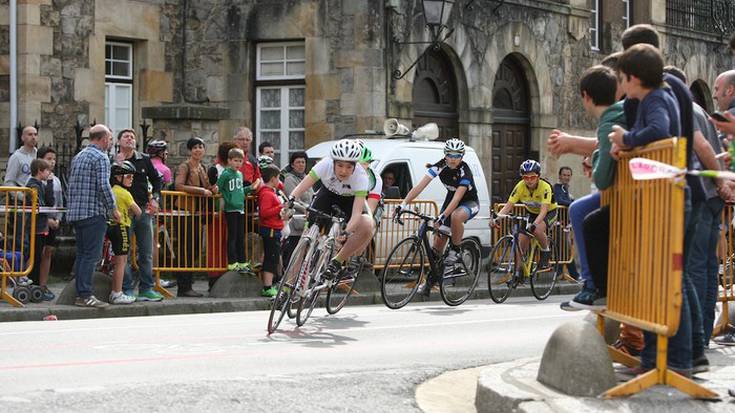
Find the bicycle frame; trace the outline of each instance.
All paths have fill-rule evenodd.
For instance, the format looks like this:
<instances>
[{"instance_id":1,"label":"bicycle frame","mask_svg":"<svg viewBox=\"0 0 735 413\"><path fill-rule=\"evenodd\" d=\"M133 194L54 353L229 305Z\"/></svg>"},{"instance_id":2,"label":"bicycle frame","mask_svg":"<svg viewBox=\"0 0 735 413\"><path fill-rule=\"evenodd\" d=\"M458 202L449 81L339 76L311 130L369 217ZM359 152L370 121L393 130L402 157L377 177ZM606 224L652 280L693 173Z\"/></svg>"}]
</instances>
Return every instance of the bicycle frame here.
<instances>
[{"instance_id":1,"label":"bicycle frame","mask_svg":"<svg viewBox=\"0 0 735 413\"><path fill-rule=\"evenodd\" d=\"M520 266L523 276L527 278L530 277L532 268L534 261L532 257L534 257L537 249L541 248L539 243L533 234L527 232L521 225L522 222L528 223L528 217L514 217L511 218L514 222L512 231L513 237L512 247L511 248L514 255L514 259L518 257L521 259ZM524 234L530 238L530 242L527 253L522 250L520 244L520 234Z\"/></svg>"},{"instance_id":2,"label":"bicycle frame","mask_svg":"<svg viewBox=\"0 0 735 413\"><path fill-rule=\"evenodd\" d=\"M442 255L438 255L432 247L429 235L430 232L436 232L436 230L430 226L428 221L424 220L420 226L417 234L421 240L428 261L430 266L431 273L429 274L435 277L439 277L442 271L437 264Z\"/></svg>"}]
</instances>

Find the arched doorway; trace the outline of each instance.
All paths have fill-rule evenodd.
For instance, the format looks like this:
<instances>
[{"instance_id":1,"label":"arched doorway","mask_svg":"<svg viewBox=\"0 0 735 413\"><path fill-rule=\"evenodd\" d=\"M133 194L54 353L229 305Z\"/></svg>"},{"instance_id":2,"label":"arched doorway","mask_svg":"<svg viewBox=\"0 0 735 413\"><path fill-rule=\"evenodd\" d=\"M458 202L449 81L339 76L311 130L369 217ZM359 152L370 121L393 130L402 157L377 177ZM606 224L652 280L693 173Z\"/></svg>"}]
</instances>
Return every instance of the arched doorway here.
<instances>
[{"instance_id":1,"label":"arched doorway","mask_svg":"<svg viewBox=\"0 0 735 413\"><path fill-rule=\"evenodd\" d=\"M526 159L530 157L530 101L527 82L522 65L512 56L507 56L501 63L495 77L493 89L492 173L491 180L493 202L501 202L506 200L518 180L518 166Z\"/></svg>"},{"instance_id":2,"label":"arched doorway","mask_svg":"<svg viewBox=\"0 0 735 413\"><path fill-rule=\"evenodd\" d=\"M440 50L428 50L417 65L416 74L413 85L413 107L414 111L413 126L417 127L430 122L435 122L439 127L439 139L445 140L449 138L458 136L457 81L448 56Z\"/></svg>"},{"instance_id":3,"label":"arched doorway","mask_svg":"<svg viewBox=\"0 0 735 413\"><path fill-rule=\"evenodd\" d=\"M702 80L697 79L693 82L690 88L690 90L693 96L693 100L709 113L712 113L713 109L711 101L711 95L708 87L706 83Z\"/></svg>"}]
</instances>

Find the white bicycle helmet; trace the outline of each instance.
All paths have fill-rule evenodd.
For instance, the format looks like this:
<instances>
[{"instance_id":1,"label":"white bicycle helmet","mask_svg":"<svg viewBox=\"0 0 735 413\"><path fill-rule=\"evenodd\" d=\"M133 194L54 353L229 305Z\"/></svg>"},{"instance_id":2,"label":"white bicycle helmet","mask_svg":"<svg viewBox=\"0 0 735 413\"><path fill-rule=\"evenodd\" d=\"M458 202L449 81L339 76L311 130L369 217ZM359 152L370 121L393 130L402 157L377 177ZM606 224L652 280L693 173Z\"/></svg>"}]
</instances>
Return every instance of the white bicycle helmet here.
<instances>
[{"instance_id":1,"label":"white bicycle helmet","mask_svg":"<svg viewBox=\"0 0 735 413\"><path fill-rule=\"evenodd\" d=\"M445 154L452 153L456 153L465 154L465 144L460 139L456 138L452 138L445 142L444 151Z\"/></svg>"},{"instance_id":2,"label":"white bicycle helmet","mask_svg":"<svg viewBox=\"0 0 735 413\"><path fill-rule=\"evenodd\" d=\"M361 149L359 145L353 140L347 139L343 139L334 144L331 150L331 158L336 161L342 161L357 162L360 157L361 153Z\"/></svg>"}]
</instances>

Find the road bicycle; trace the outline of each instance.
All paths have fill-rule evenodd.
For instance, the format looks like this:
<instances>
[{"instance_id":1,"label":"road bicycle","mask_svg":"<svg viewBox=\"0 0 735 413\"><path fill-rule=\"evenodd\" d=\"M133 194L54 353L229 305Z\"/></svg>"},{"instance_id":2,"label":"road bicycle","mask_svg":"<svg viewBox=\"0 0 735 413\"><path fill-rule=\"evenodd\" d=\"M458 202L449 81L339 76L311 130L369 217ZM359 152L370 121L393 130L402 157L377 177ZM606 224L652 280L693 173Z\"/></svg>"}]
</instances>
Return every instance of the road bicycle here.
<instances>
[{"instance_id":1,"label":"road bicycle","mask_svg":"<svg viewBox=\"0 0 735 413\"><path fill-rule=\"evenodd\" d=\"M534 236L525 229L530 220L529 216L511 215L497 215L492 213L493 217L508 219L512 222L511 233L502 237L496 242L491 250L487 267L489 293L492 300L497 303L503 303L517 286L523 284L528 278L533 295L539 300L544 300L550 295L557 281L558 274L553 265L549 265L548 268L539 268L538 263L540 256L541 246ZM547 234L548 243L552 252L550 261L559 256L558 246L552 235ZM522 251L519 241L520 234L527 235L531 239L528 251ZM559 226L557 221L550 226L552 232ZM520 263L515 262L520 257ZM520 274L515 274L517 268Z\"/></svg>"},{"instance_id":2,"label":"road bicycle","mask_svg":"<svg viewBox=\"0 0 735 413\"><path fill-rule=\"evenodd\" d=\"M388 308L399 309L409 303L415 296L421 284L425 282L425 294L429 292L434 284L438 284L442 300L448 305L453 306L460 305L472 295L478 283L480 271L481 249L479 242L473 238L466 238L461 243L457 261L452 271L445 274L445 262L449 249L445 249L444 253L439 253L431 247L429 234L434 232L442 236L450 235L434 228L435 217L408 210L402 210L394 219L401 225L405 224L400 216L407 214L418 219L420 223L417 232L399 242L389 253L380 277L382 300Z\"/></svg>"},{"instance_id":3,"label":"road bicycle","mask_svg":"<svg viewBox=\"0 0 735 413\"><path fill-rule=\"evenodd\" d=\"M305 205L299 204L313 217L319 218L330 221L332 225L326 234L321 230L321 226L316 223L308 224L294 250L284 273L271 309L268 324L268 334L275 331L285 315L296 319L297 325L302 326L310 316L322 290L327 289L326 306L328 313L334 314L343 308L353 289L355 281L362 269L358 267L354 278L346 280L332 280L323 283L322 274L327 264L332 257L335 249L336 239L345 225L343 214L339 209L335 207L334 215L324 213ZM361 259L360 266L365 263Z\"/></svg>"},{"instance_id":4,"label":"road bicycle","mask_svg":"<svg viewBox=\"0 0 735 413\"><path fill-rule=\"evenodd\" d=\"M344 237L344 233L346 226L345 213L333 205L333 214L327 214L311 208L308 209L310 215L314 215L318 219L332 223L327 232L322 231L315 246L319 251L314 255L319 255L314 264L309 275L309 279L302 291L303 295L296 313L296 324L301 327L307 320L315 307L321 292L326 290L325 308L329 314L335 314L343 308L352 292L355 282L361 271L365 261L361 259L351 262L333 279L327 279L324 275L327 265L341 247L340 239ZM350 277L343 277L347 272L349 265L357 265L357 268L351 268Z\"/></svg>"}]
</instances>

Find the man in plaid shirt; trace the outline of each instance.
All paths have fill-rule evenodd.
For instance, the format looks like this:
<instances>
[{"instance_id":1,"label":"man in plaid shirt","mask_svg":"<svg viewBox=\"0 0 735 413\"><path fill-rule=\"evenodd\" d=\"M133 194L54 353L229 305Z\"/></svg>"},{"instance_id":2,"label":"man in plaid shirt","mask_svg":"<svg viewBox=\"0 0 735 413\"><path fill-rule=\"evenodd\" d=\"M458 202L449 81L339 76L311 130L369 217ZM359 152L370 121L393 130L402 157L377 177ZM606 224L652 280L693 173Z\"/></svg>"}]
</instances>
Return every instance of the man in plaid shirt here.
<instances>
[{"instance_id":1,"label":"man in plaid shirt","mask_svg":"<svg viewBox=\"0 0 735 413\"><path fill-rule=\"evenodd\" d=\"M102 254L102 247L107 226L108 216L112 221L119 222L120 216L116 207L110 183L110 164L107 152L112 142L111 131L104 125L96 125L90 128L89 136L90 144L72 159L69 182L68 212L67 219L74 225L77 251L75 262L76 273L75 278L77 295L75 306L105 308L108 304L97 299L92 293L92 276L96 265Z\"/></svg>"}]
</instances>

